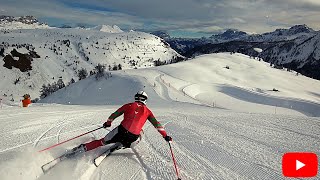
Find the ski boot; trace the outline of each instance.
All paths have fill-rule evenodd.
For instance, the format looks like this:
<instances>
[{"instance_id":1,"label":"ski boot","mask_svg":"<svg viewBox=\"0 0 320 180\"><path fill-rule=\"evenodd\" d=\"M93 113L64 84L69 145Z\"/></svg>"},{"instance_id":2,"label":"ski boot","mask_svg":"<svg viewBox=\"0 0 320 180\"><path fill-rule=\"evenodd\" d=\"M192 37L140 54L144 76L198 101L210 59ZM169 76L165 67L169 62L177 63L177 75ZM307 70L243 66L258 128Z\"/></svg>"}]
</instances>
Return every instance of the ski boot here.
<instances>
[{"instance_id":1,"label":"ski boot","mask_svg":"<svg viewBox=\"0 0 320 180\"><path fill-rule=\"evenodd\" d=\"M65 156L65 158L71 158L78 154L82 153L86 151L85 145L83 144L80 145L70 150L68 150Z\"/></svg>"}]
</instances>

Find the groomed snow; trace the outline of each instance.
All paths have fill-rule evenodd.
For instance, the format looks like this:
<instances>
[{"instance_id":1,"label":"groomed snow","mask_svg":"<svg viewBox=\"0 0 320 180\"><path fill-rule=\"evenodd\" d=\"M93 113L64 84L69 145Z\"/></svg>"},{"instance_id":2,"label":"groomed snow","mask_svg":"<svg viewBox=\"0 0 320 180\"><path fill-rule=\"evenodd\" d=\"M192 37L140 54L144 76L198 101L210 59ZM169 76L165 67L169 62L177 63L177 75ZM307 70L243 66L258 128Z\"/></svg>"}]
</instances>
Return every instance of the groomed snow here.
<instances>
[{"instance_id":1,"label":"groomed snow","mask_svg":"<svg viewBox=\"0 0 320 180\"><path fill-rule=\"evenodd\" d=\"M216 54L203 56L186 62L153 68L113 72L113 77L107 80L95 81L93 77L78 82L27 108L21 108L17 106L4 106L0 111L0 120L2 140L0 144L0 179L124 179L177 179L172 162L168 145L150 123L146 122L142 141L132 149L119 150L104 160L99 167L95 168L91 161L103 148L88 152L73 159L60 163L47 174L43 175L39 167L68 149L88 141L101 138L110 130L120 124L121 118L117 119L110 129L103 129L40 154L36 151L101 126L108 116L124 103L132 101L133 95L137 90L144 89L149 95L148 105L173 139L173 148L182 179L284 179L281 168L282 155L287 152L298 152L305 151L319 153L320 140L319 96L318 97L319 82L293 73L273 69L264 63L253 60L243 55ZM285 101L282 106L274 106ZM303 103L303 108L295 104ZM273 93L272 88L280 89ZM226 64L231 68L225 69Z\"/></svg>"}]
</instances>

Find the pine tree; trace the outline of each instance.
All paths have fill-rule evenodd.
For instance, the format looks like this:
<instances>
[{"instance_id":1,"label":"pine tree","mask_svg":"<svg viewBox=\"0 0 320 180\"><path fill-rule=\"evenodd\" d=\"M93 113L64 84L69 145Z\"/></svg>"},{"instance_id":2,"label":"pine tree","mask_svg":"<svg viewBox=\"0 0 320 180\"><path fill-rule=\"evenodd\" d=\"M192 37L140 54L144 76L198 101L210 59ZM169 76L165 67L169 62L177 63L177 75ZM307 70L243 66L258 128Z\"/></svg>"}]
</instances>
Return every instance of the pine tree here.
<instances>
[{"instance_id":1,"label":"pine tree","mask_svg":"<svg viewBox=\"0 0 320 180\"><path fill-rule=\"evenodd\" d=\"M79 80L85 79L88 75L88 73L86 69L82 68L82 69L78 71L78 74Z\"/></svg>"},{"instance_id":2,"label":"pine tree","mask_svg":"<svg viewBox=\"0 0 320 180\"><path fill-rule=\"evenodd\" d=\"M99 63L95 68L96 73L95 77L97 80L100 79L100 78L105 76L105 72L106 66Z\"/></svg>"},{"instance_id":3,"label":"pine tree","mask_svg":"<svg viewBox=\"0 0 320 180\"><path fill-rule=\"evenodd\" d=\"M62 79L60 79L57 81L57 85L59 89L61 89L65 87L65 84Z\"/></svg>"},{"instance_id":4,"label":"pine tree","mask_svg":"<svg viewBox=\"0 0 320 180\"><path fill-rule=\"evenodd\" d=\"M40 91L41 95L40 93L41 100L42 99L48 96L49 95L49 91L47 86L44 84L43 84Z\"/></svg>"},{"instance_id":5,"label":"pine tree","mask_svg":"<svg viewBox=\"0 0 320 180\"><path fill-rule=\"evenodd\" d=\"M115 63L112 69L113 70L115 71L118 70L118 67Z\"/></svg>"},{"instance_id":6,"label":"pine tree","mask_svg":"<svg viewBox=\"0 0 320 180\"><path fill-rule=\"evenodd\" d=\"M73 84L74 82L75 84L75 80L72 78L68 84L69 85Z\"/></svg>"},{"instance_id":7,"label":"pine tree","mask_svg":"<svg viewBox=\"0 0 320 180\"><path fill-rule=\"evenodd\" d=\"M51 94L59 90L59 87L57 83L58 82L54 82L51 86L50 91L51 93L49 94Z\"/></svg>"}]
</instances>

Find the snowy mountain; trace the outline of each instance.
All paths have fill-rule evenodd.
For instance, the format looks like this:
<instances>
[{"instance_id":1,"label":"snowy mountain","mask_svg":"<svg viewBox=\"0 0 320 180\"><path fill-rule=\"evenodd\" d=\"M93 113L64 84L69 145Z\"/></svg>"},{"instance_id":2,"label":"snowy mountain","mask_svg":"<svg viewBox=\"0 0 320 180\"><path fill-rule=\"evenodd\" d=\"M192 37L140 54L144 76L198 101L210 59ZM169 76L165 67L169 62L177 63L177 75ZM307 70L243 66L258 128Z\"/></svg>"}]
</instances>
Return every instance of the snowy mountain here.
<instances>
[{"instance_id":1,"label":"snowy mountain","mask_svg":"<svg viewBox=\"0 0 320 180\"><path fill-rule=\"evenodd\" d=\"M169 32L163 31L152 31L154 32L150 32L150 33L159 37L165 40L170 40L171 38L171 36L167 33Z\"/></svg>"},{"instance_id":2,"label":"snowy mountain","mask_svg":"<svg viewBox=\"0 0 320 180\"><path fill-rule=\"evenodd\" d=\"M109 33L121 33L123 32L119 27L115 25L111 26L107 25L100 25L98 26L97 26L93 28L88 28L88 30L96 30Z\"/></svg>"},{"instance_id":3,"label":"snowy mountain","mask_svg":"<svg viewBox=\"0 0 320 180\"><path fill-rule=\"evenodd\" d=\"M262 59L267 62L280 68L286 67L290 70L294 70L302 74L316 79L320 79L320 55L319 45L320 31L315 31L305 25L297 25L287 29L277 29L276 31L259 35L249 35L242 32L238 32L229 30L220 35L216 35L211 37L216 37L215 41L209 41L205 38L196 40L194 39L186 41L169 40L168 42L173 44L170 45L182 54L188 57L193 57L198 55L222 52L237 52ZM255 51L259 48L259 52ZM227 37L224 40L223 37Z\"/></svg>"},{"instance_id":4,"label":"snowy mountain","mask_svg":"<svg viewBox=\"0 0 320 180\"><path fill-rule=\"evenodd\" d=\"M226 31L221 34L213 35L210 37L208 38L210 39L214 42L219 43L232 40L236 40L244 38L248 36L248 34L246 32L240 31L233 29L227 29Z\"/></svg>"},{"instance_id":5,"label":"snowy mountain","mask_svg":"<svg viewBox=\"0 0 320 180\"><path fill-rule=\"evenodd\" d=\"M178 59L182 59L182 56L169 47L163 40L156 36L141 32L124 32L116 26L101 26L91 29L70 28L28 29L21 29L20 27L12 28L7 28L0 30L0 76L2 79L0 82L0 94L7 101L12 100L16 102L20 100L22 95L29 93L33 99L39 97L41 86L45 84L56 82L60 79L66 84L72 79L78 81L78 71L84 68L88 73L94 69L99 63L106 66L107 70L115 67L123 69L142 68L151 67L155 66L155 62L162 64L174 62Z\"/></svg>"},{"instance_id":6,"label":"snowy mountain","mask_svg":"<svg viewBox=\"0 0 320 180\"><path fill-rule=\"evenodd\" d=\"M33 16L25 16L19 17L7 16L1 15L0 18L0 30L11 29L46 29L51 28L53 27L49 27L47 24L41 23Z\"/></svg>"},{"instance_id":7,"label":"snowy mountain","mask_svg":"<svg viewBox=\"0 0 320 180\"><path fill-rule=\"evenodd\" d=\"M206 38L199 38L201 39L195 38L175 38L171 37L168 33L161 31L154 31L156 32L151 32L151 34L158 36L165 40L170 46L171 47L179 53L181 54L185 54L190 50L198 46L204 45L209 43L213 41Z\"/></svg>"},{"instance_id":8,"label":"snowy mountain","mask_svg":"<svg viewBox=\"0 0 320 180\"><path fill-rule=\"evenodd\" d=\"M176 50L178 52L185 55L188 55L189 51L195 48L200 46L204 46L208 44L214 44L232 41L235 40L239 40L247 37L248 35L247 33L240 31L238 31L233 29L229 29L224 32L220 34L212 35L212 36L208 38L202 37L204 38L172 38L167 32L157 31L151 33L162 38L168 42L172 48Z\"/></svg>"},{"instance_id":9,"label":"snowy mountain","mask_svg":"<svg viewBox=\"0 0 320 180\"><path fill-rule=\"evenodd\" d=\"M306 25L296 25L288 29L277 29L273 32L266 33L259 35L260 34L255 34L247 36L241 39L245 41L260 42L277 42L281 41L292 40L296 38L303 37L309 37L315 34L317 32L310 28Z\"/></svg>"},{"instance_id":10,"label":"snowy mountain","mask_svg":"<svg viewBox=\"0 0 320 180\"><path fill-rule=\"evenodd\" d=\"M232 41L236 40L240 40L248 37L249 36L247 33L233 29L227 29L225 32L218 34L213 35L208 38L203 37L201 38L174 38L170 36L167 32L163 31L155 31L150 33L153 34L162 38L167 42L171 45L170 46L178 52L182 54L188 54L189 51L196 47L201 46L208 44L215 44Z\"/></svg>"},{"instance_id":11,"label":"snowy mountain","mask_svg":"<svg viewBox=\"0 0 320 180\"><path fill-rule=\"evenodd\" d=\"M231 42L235 41L252 42L258 42L262 43L277 42L293 40L297 38L308 38L313 36L318 33L311 28L306 25L296 25L288 29L277 29L274 31L261 34L248 34L245 32L234 29L228 29L221 33L212 35L208 38L204 37L200 38L172 38L169 34L165 32L159 31L152 32L152 34L156 35L166 40L171 46L175 50L183 55L190 54L190 50L199 46L205 46L208 44L219 44Z\"/></svg>"},{"instance_id":12,"label":"snowy mountain","mask_svg":"<svg viewBox=\"0 0 320 180\"><path fill-rule=\"evenodd\" d=\"M98 130L40 153L37 151L100 127L111 114L124 103L133 101L133 95L139 90L145 90L149 97L147 104L173 140L171 144L181 179L221 179L229 180L238 179L277 180L283 179L281 159L286 152L315 152L319 157L320 95L319 97L320 82L292 72L274 69L267 63L254 60L243 54L218 53L218 54L203 55L189 61L157 67L115 71L110 79L97 81L94 77L87 78L62 89L27 108L4 105L0 110L0 128L2 135L0 150L0 180L14 179L37 180L69 179L92 180L114 179L149 180L160 179L173 180L177 178L168 144L148 121L145 125L141 142L133 148L117 150L101 162L99 168L93 165L92 160L109 146L93 150L59 163L46 174L42 172L40 167L70 149L83 143L102 138L112 129L121 123L122 117L117 118L110 128ZM319 175L310 179L319 179Z\"/></svg>"},{"instance_id":13,"label":"snowy mountain","mask_svg":"<svg viewBox=\"0 0 320 180\"><path fill-rule=\"evenodd\" d=\"M293 40L288 41L280 42L269 47L264 49L263 52L258 55L266 61L276 65L286 67L297 71L307 76L320 80L320 43L319 45L320 39L320 32L311 35L313 36L300 37Z\"/></svg>"}]
</instances>

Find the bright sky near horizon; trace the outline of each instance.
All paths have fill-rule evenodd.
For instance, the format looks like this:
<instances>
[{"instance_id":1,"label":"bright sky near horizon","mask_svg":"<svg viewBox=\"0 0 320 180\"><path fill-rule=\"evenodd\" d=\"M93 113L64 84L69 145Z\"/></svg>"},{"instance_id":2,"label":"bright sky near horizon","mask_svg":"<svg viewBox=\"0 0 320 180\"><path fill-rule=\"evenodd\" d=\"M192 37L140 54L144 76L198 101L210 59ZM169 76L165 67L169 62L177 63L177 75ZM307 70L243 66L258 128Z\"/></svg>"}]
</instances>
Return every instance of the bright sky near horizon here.
<instances>
[{"instance_id":1,"label":"bright sky near horizon","mask_svg":"<svg viewBox=\"0 0 320 180\"><path fill-rule=\"evenodd\" d=\"M229 28L237 29L251 33L260 33L272 31L278 28L287 28L297 24L305 24L316 30L320 29L320 24L317 22L320 17L320 0L160 0L123 0L119 1L115 0L90 0L92 1L76 0L0 0L0 14L14 16L32 15L52 26L71 25L82 25L91 26L103 24L116 25L123 29L132 29L149 31L158 30L165 30L176 36L200 36L211 35Z\"/></svg>"}]
</instances>

